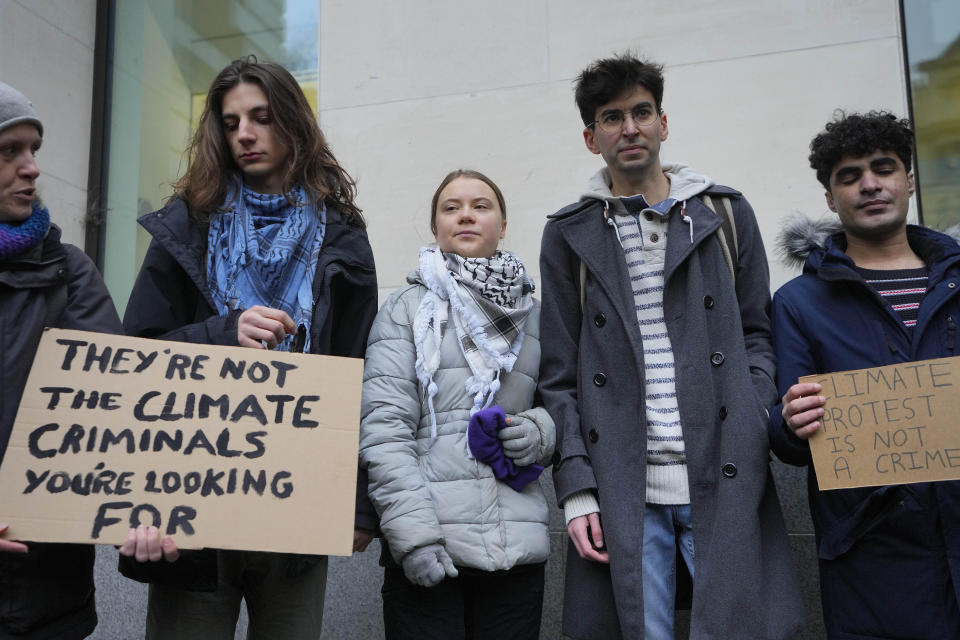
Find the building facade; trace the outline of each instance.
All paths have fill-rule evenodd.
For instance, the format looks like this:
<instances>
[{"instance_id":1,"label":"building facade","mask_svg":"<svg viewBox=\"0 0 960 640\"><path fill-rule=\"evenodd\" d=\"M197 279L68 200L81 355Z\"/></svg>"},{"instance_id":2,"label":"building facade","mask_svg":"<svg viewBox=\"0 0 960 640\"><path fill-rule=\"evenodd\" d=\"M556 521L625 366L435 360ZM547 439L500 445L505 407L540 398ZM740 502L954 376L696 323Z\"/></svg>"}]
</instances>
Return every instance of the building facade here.
<instances>
[{"instance_id":1,"label":"building facade","mask_svg":"<svg viewBox=\"0 0 960 640\"><path fill-rule=\"evenodd\" d=\"M39 189L67 240L84 247L98 262L121 313L149 239L136 225L136 216L160 207L186 163L183 152L214 74L232 59L249 53L287 65L301 82L337 157L356 179L377 263L382 299L403 282L420 246L431 241L428 202L439 180L452 168L477 168L492 177L506 194L510 222L504 246L522 256L539 282L537 255L545 216L577 198L602 161L585 150L571 82L590 60L628 49L665 63L669 135L662 158L685 162L719 182L742 189L755 208L767 246L772 247L783 217L797 211L816 217L827 213L822 191L807 163L808 143L837 110L885 109L907 116L915 102L920 143L919 180L931 211L923 220L941 228L960 221L955 178L960 155L958 101L960 15L953 0L750 0L653 2L649 0L542 0L433 3L422 0L394 3L365 0L0 0L0 78L30 96L46 126ZM361 556L334 560L328 587L324 638L371 638L382 634L376 545ZM142 636L146 589L117 575L115 550L102 547L98 572L99 639ZM810 638L822 637L816 578L816 557L801 471L774 463L797 559L804 575ZM542 638L558 638L566 532L555 508ZM774 289L795 275L769 252Z\"/></svg>"}]
</instances>

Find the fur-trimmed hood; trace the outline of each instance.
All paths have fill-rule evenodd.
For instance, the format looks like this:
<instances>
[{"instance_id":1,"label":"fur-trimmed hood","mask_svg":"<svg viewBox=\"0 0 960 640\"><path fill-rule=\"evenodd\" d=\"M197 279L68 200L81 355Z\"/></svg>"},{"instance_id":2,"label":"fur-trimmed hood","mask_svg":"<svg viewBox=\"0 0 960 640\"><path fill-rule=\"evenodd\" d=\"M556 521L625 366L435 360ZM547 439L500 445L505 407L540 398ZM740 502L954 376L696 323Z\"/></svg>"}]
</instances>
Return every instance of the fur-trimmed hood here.
<instances>
[{"instance_id":1,"label":"fur-trimmed hood","mask_svg":"<svg viewBox=\"0 0 960 640\"><path fill-rule=\"evenodd\" d=\"M777 256L785 265L797 269L802 268L808 257L814 250L826 248L827 238L844 231L839 218L834 215L826 215L814 220L801 213L796 212L789 215L783 222L775 243L775 251ZM960 224L949 227L941 232L960 243Z\"/></svg>"},{"instance_id":2,"label":"fur-trimmed hood","mask_svg":"<svg viewBox=\"0 0 960 640\"><path fill-rule=\"evenodd\" d=\"M827 239L831 236L843 230L840 220L835 216L826 215L815 220L796 212L789 215L783 222L775 243L775 250L776 254L784 264L797 269L801 268L812 251L825 248Z\"/></svg>"}]
</instances>

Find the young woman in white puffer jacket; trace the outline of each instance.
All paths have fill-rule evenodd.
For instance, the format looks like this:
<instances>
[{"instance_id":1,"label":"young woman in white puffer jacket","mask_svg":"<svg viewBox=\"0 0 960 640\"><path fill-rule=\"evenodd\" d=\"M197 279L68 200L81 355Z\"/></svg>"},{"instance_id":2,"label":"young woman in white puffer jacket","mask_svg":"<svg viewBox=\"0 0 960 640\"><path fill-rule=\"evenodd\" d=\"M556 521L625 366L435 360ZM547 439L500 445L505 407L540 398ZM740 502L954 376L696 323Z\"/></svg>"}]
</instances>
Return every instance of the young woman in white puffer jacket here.
<instances>
[{"instance_id":1,"label":"young woman in white puffer jacket","mask_svg":"<svg viewBox=\"0 0 960 640\"><path fill-rule=\"evenodd\" d=\"M432 200L431 227L437 243L420 251L418 267L407 277L409 285L395 292L379 311L369 337L364 377L360 456L369 474L369 495L379 513L384 552L384 619L387 639L535 638L539 635L545 562L549 554L548 509L534 464L549 460L555 444L554 424L544 408L533 406L540 360L539 303L532 296L533 284L517 256L497 249L506 229L505 203L499 188L479 171L457 170L445 177ZM500 431L489 426L498 420Z\"/></svg>"}]
</instances>

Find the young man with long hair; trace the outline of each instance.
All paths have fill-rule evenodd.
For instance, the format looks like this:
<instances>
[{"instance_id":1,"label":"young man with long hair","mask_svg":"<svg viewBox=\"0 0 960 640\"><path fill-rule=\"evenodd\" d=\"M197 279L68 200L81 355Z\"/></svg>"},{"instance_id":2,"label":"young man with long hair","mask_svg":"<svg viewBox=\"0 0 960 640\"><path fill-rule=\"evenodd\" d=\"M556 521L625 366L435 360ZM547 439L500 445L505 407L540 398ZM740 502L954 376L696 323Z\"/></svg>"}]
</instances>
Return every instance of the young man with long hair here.
<instances>
[{"instance_id":1,"label":"young man with long hair","mask_svg":"<svg viewBox=\"0 0 960 640\"><path fill-rule=\"evenodd\" d=\"M125 330L131 335L208 344L234 345L353 357L363 357L368 333L378 305L373 258L361 213L354 201L355 184L335 159L297 82L282 66L249 58L233 61L213 81L198 128L189 147L190 168L176 184L168 206L139 220L153 238L133 289L124 318ZM241 599L246 599L250 620L249 637L319 638L326 573L326 557L207 549L181 552L154 527L132 529L122 549L121 569L126 576L151 583L147 622L147 638L233 638ZM366 477L358 475L355 549L363 551L376 528L376 516L366 496Z\"/></svg>"}]
</instances>

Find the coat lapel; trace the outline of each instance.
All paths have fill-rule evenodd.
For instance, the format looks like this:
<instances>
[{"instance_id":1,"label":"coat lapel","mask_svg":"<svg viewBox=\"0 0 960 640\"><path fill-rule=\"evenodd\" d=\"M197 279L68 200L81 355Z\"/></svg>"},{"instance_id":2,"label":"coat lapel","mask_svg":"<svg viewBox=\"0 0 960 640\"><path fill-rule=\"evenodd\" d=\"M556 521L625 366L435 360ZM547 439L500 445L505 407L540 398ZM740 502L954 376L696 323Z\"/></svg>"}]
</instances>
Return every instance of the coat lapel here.
<instances>
[{"instance_id":1,"label":"coat lapel","mask_svg":"<svg viewBox=\"0 0 960 640\"><path fill-rule=\"evenodd\" d=\"M669 282L672 275L676 270L691 254L698 245L714 233L721 225L721 221L718 215L713 213L699 198L695 197L686 201L686 221L681 213L681 205L675 205L668 223L667 242L664 269L664 281L665 285Z\"/></svg>"},{"instance_id":2,"label":"coat lapel","mask_svg":"<svg viewBox=\"0 0 960 640\"><path fill-rule=\"evenodd\" d=\"M635 327L636 319L629 277L622 249L619 244L615 230L607 225L602 206L598 203L596 207L589 207L579 213L559 221L559 226L564 238L575 253L585 264L591 278L598 282L608 298L613 304L625 327Z\"/></svg>"}]
</instances>

